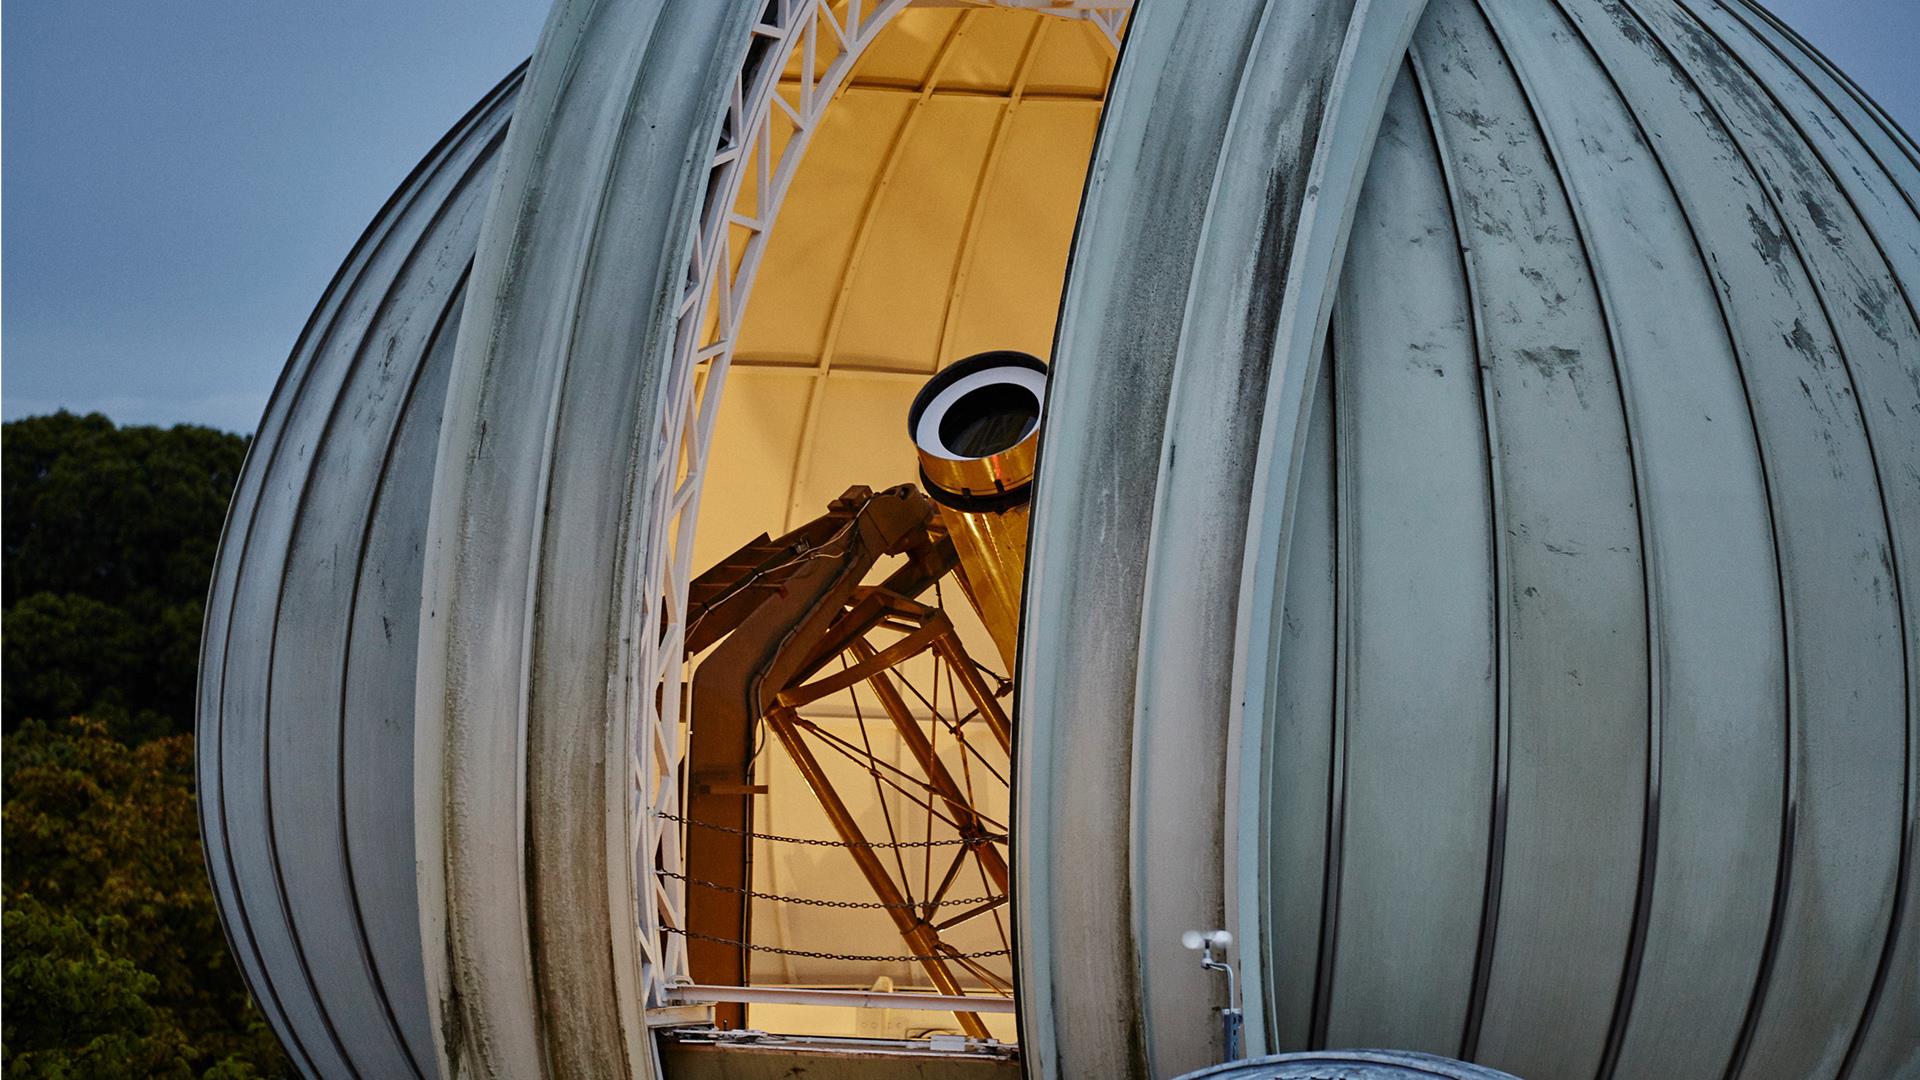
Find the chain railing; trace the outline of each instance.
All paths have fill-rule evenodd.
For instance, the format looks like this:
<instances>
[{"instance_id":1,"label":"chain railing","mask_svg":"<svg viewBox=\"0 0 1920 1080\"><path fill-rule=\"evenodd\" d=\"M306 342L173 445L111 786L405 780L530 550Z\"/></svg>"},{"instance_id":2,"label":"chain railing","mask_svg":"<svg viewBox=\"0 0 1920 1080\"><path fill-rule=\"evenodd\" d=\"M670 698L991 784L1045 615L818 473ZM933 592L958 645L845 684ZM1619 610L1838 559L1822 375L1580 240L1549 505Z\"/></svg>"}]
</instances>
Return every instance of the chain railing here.
<instances>
[{"instance_id":1,"label":"chain railing","mask_svg":"<svg viewBox=\"0 0 1920 1080\"><path fill-rule=\"evenodd\" d=\"M855 843L834 839L808 838L762 833L714 823L699 821L668 812L656 812L656 816L691 827L736 835L762 841L824 847L919 848L971 845L983 842L1006 843L1007 835L987 833L976 837L957 837L921 840L862 841Z\"/></svg>"},{"instance_id":2,"label":"chain railing","mask_svg":"<svg viewBox=\"0 0 1920 1080\"><path fill-rule=\"evenodd\" d=\"M684 937L724 944L757 952L801 958L869 963L886 963L969 960L1010 956L1010 949L964 952L944 949L932 954L855 954L795 949L768 945L676 928L669 928L668 933Z\"/></svg>"},{"instance_id":3,"label":"chain railing","mask_svg":"<svg viewBox=\"0 0 1920 1080\"><path fill-rule=\"evenodd\" d=\"M848 910L898 910L921 911L930 905L924 901L895 904L869 901L849 901L771 893L719 883L670 871L661 870L657 873L697 887L770 902ZM998 904L1006 900L1004 894L943 900L948 905Z\"/></svg>"}]
</instances>

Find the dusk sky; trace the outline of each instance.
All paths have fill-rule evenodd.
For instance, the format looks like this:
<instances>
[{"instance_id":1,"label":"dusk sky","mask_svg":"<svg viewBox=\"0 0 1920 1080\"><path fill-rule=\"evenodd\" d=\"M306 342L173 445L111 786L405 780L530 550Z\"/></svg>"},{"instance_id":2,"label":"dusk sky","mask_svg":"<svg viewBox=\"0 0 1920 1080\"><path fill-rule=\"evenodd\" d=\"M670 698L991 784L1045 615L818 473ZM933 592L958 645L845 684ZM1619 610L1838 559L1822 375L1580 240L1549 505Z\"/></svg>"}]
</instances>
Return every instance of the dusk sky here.
<instances>
[{"instance_id":1,"label":"dusk sky","mask_svg":"<svg viewBox=\"0 0 1920 1080\"><path fill-rule=\"evenodd\" d=\"M8 4L0 21L0 208L0 363L4 370L0 409L8 419L55 410L99 411L123 423L195 422L251 432L300 327L351 244L413 164L466 109L533 49L547 6L537 0L333 0L265 4L255 0L95 0L83 3L42 0ZM1912 56L1920 41L1920 0L1773 0L1770 6L1849 72L1909 131L1920 130L1920 83Z\"/></svg>"}]
</instances>

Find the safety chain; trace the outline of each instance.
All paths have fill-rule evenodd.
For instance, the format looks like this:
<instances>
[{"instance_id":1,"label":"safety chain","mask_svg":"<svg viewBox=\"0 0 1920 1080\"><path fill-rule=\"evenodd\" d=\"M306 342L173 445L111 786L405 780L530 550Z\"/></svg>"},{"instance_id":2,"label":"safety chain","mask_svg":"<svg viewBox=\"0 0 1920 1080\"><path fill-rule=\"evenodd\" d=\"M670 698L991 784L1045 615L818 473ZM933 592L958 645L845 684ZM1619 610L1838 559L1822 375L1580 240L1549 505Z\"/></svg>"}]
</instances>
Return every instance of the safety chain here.
<instances>
[{"instance_id":1,"label":"safety chain","mask_svg":"<svg viewBox=\"0 0 1920 1080\"><path fill-rule=\"evenodd\" d=\"M812 846L831 847L896 848L923 848L962 845L973 846L983 842L1007 843L1008 837L1000 834L984 833L972 838L957 838L917 841L864 841L859 843L811 838L803 838L761 833L692 819L665 811L654 811L657 817L695 827L761 840Z\"/></svg>"},{"instance_id":2,"label":"safety chain","mask_svg":"<svg viewBox=\"0 0 1920 1080\"><path fill-rule=\"evenodd\" d=\"M770 901L839 909L885 910L892 909L918 911L928 906L924 903L898 903L843 901L765 893L723 884L666 870L657 870L657 875L682 881L699 887ZM941 900L941 905L966 906L1003 900L1002 895Z\"/></svg>"},{"instance_id":3,"label":"safety chain","mask_svg":"<svg viewBox=\"0 0 1920 1080\"><path fill-rule=\"evenodd\" d=\"M706 934L669 926L662 926L662 931L688 938L730 945L755 951L804 958L872 963L991 958L1010 955L1010 950L1006 949L966 953L952 952L929 955L917 954L891 955L847 954L789 949L758 944Z\"/></svg>"}]
</instances>

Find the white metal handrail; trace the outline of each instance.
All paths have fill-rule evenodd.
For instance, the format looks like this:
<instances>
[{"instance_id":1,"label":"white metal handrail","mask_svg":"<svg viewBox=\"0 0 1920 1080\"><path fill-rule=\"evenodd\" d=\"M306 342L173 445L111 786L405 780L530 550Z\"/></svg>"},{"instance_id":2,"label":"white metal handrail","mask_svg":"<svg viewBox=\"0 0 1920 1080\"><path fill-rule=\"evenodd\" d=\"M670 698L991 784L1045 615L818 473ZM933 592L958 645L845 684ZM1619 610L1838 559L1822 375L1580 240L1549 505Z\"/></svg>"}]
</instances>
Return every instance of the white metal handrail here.
<instances>
[{"instance_id":1,"label":"white metal handrail","mask_svg":"<svg viewBox=\"0 0 1920 1080\"><path fill-rule=\"evenodd\" d=\"M1015 1001L1005 997L886 991L773 987L739 987L697 984L672 987L669 998L671 1004L697 1004L731 1002L935 1011L957 1011L1010 1015L1015 1012Z\"/></svg>"}]
</instances>

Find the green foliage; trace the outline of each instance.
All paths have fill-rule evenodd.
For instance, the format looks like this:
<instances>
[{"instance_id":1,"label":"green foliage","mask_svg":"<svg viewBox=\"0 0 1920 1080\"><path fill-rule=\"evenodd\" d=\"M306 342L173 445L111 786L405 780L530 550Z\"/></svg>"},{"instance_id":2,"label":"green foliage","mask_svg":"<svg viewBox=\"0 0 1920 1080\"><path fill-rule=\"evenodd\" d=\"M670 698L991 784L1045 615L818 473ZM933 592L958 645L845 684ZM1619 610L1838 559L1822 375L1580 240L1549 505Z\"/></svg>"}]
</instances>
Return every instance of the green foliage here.
<instances>
[{"instance_id":1,"label":"green foliage","mask_svg":"<svg viewBox=\"0 0 1920 1080\"><path fill-rule=\"evenodd\" d=\"M203 598L225 511L248 443L244 437L193 425L118 427L98 413L82 417L64 412L7 423L4 436L4 602L37 592L74 592L122 606L152 593L173 601Z\"/></svg>"},{"instance_id":2,"label":"green foliage","mask_svg":"<svg viewBox=\"0 0 1920 1080\"><path fill-rule=\"evenodd\" d=\"M204 868L195 812L191 728L203 600L228 500L245 453L246 439L202 428L117 427L103 417L60 414L5 424L1 441L4 605L4 746L0 753L4 829L0 882L4 903L4 1032L0 1034L0 1070L7 1080L28 1077L213 1077L225 1080L290 1073L286 1060L252 1003L228 953Z\"/></svg>"},{"instance_id":3,"label":"green foliage","mask_svg":"<svg viewBox=\"0 0 1920 1080\"><path fill-rule=\"evenodd\" d=\"M201 427L117 427L103 416L61 413L5 424L0 465L0 588L5 603L4 692L0 694L0 716L9 732L24 718L56 719L80 713L105 721L116 735L134 741L185 729L191 721L203 602L228 500L245 454L247 439Z\"/></svg>"},{"instance_id":4,"label":"green foliage","mask_svg":"<svg viewBox=\"0 0 1920 1080\"><path fill-rule=\"evenodd\" d=\"M33 1001L33 1007L8 1009L5 1030L8 1076L126 1077L139 1075L191 1077L192 1048L177 1023L150 1002L158 981L115 950L113 945L127 933L124 920L103 917L86 926L76 917L50 909L29 897L4 913L4 932L8 947L4 970L5 993L10 1001Z\"/></svg>"},{"instance_id":5,"label":"green foliage","mask_svg":"<svg viewBox=\"0 0 1920 1080\"><path fill-rule=\"evenodd\" d=\"M193 1076L225 1063L229 1075L251 1075L247 1061L279 1068L279 1049L253 1009L225 948L202 862L193 801L193 754L189 736L161 737L132 747L110 736L102 723L77 718L52 726L29 720L4 740L4 859L0 859L6 907L4 976L6 1076Z\"/></svg>"}]
</instances>

